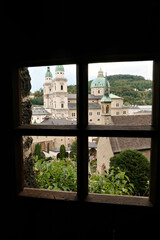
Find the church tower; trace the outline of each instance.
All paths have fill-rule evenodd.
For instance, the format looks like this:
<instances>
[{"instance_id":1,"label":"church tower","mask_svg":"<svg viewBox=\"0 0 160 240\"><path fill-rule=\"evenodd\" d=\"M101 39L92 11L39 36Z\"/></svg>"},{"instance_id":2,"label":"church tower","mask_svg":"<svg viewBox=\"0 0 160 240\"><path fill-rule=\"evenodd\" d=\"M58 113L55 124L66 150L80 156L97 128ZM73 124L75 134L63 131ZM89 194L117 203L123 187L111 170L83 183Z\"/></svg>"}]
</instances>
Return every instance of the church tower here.
<instances>
[{"instance_id":1,"label":"church tower","mask_svg":"<svg viewBox=\"0 0 160 240\"><path fill-rule=\"evenodd\" d=\"M53 105L52 114L53 118L57 118L66 119L68 118L68 102L67 85L67 80L64 76L64 66L62 65L57 65L55 69L55 77L53 80L52 88L53 90Z\"/></svg>"},{"instance_id":2,"label":"church tower","mask_svg":"<svg viewBox=\"0 0 160 240\"><path fill-rule=\"evenodd\" d=\"M45 75L45 83L43 84L44 100L44 107L50 112L51 112L52 104L51 97L52 99L52 73L50 71L50 67L47 67L47 71Z\"/></svg>"},{"instance_id":3,"label":"church tower","mask_svg":"<svg viewBox=\"0 0 160 240\"><path fill-rule=\"evenodd\" d=\"M103 125L107 125L111 124L111 103L112 101L110 97L110 84L108 80L107 81L107 76L106 74L105 78L104 93L102 98L101 99L101 103L102 119L102 123Z\"/></svg>"},{"instance_id":4,"label":"church tower","mask_svg":"<svg viewBox=\"0 0 160 240\"><path fill-rule=\"evenodd\" d=\"M109 169L110 159L113 155L113 152L111 147L110 138L108 137L98 137L97 142L97 171L101 174L102 174L106 171L108 172ZM102 124L105 125L110 125L111 123L111 103L112 101L110 97L110 84L108 80L107 79L107 75L105 76L104 91L103 96L101 99L101 108L102 116L101 114L102 120ZM103 148L103 152L102 150Z\"/></svg>"}]
</instances>

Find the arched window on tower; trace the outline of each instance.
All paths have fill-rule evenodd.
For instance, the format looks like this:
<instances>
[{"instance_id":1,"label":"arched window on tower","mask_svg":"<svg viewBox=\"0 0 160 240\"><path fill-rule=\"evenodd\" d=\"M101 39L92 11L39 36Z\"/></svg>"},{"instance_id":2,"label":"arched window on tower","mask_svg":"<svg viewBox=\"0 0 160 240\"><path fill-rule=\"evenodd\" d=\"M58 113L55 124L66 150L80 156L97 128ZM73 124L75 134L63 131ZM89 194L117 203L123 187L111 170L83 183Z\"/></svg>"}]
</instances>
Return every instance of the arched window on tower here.
<instances>
[{"instance_id":1,"label":"arched window on tower","mask_svg":"<svg viewBox=\"0 0 160 240\"><path fill-rule=\"evenodd\" d=\"M106 113L109 113L109 105L107 105L106 108Z\"/></svg>"},{"instance_id":2,"label":"arched window on tower","mask_svg":"<svg viewBox=\"0 0 160 240\"><path fill-rule=\"evenodd\" d=\"M61 90L63 90L63 85L61 85Z\"/></svg>"}]
</instances>

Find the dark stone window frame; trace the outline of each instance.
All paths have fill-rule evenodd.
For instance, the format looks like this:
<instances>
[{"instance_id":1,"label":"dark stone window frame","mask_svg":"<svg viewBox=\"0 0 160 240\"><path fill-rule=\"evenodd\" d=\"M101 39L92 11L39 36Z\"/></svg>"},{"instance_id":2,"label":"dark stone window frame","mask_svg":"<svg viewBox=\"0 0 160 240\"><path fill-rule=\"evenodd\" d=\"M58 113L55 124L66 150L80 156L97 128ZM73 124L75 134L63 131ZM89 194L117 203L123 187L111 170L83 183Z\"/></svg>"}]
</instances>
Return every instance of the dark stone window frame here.
<instances>
[{"instance_id":1,"label":"dark stone window frame","mask_svg":"<svg viewBox=\"0 0 160 240\"><path fill-rule=\"evenodd\" d=\"M84 63L76 60L59 60L58 64L77 64L77 125L66 126L22 125L21 122L21 108L19 107L14 116L14 124L13 129L14 137L15 157L17 189L16 190L18 196L59 200L74 201L82 201L116 205L139 206L150 207L159 205L160 199L159 186L160 188L160 178L158 175L160 151L158 147L159 139L158 139L160 127L160 59L154 59L153 68L153 97L152 126L136 127L128 127L96 126L88 125L88 64L92 62L88 60ZM92 194L88 193L88 136L103 136L120 137L120 136L127 137L141 137L152 138L151 166L150 194L149 198L129 196L124 196ZM23 168L22 145L22 135L30 136L34 135L51 136L77 136L77 147L78 151L77 168L77 193L68 193L35 189L24 188L23 181ZM13 109L17 109L20 104L20 97L21 93L20 84L20 79L18 75L18 68L26 65L21 63L13 67L12 83L13 85ZM101 61L106 62L114 61L115 62L127 60L128 61L150 60L152 58L144 57L140 57L136 58L131 56L127 57L120 56L116 57L113 57L111 59L102 57L103 58L93 58L95 62ZM54 64L58 63L50 60L45 63L45 65ZM39 65L40 61L36 64ZM28 64L29 67L32 64Z\"/></svg>"}]
</instances>

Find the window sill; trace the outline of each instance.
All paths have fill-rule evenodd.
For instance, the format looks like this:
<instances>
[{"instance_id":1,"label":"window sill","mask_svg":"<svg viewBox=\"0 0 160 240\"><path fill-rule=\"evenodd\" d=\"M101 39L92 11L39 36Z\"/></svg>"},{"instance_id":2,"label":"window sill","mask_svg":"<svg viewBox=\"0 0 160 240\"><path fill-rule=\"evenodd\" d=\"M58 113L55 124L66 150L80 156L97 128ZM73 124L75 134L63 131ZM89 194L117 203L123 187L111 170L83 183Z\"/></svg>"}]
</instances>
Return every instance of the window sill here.
<instances>
[{"instance_id":1,"label":"window sill","mask_svg":"<svg viewBox=\"0 0 160 240\"><path fill-rule=\"evenodd\" d=\"M148 207L152 207L152 205L148 197L129 196L119 195L113 195L95 194L88 194L87 198L86 199L87 202L98 203L110 204L115 205L119 205L124 206L122 205L131 206L135 206Z\"/></svg>"},{"instance_id":2,"label":"window sill","mask_svg":"<svg viewBox=\"0 0 160 240\"><path fill-rule=\"evenodd\" d=\"M30 188L24 188L23 191L18 194L18 196L27 197L35 198L48 199L58 200L71 201L76 201L77 199L77 193L75 192L56 191L42 189Z\"/></svg>"},{"instance_id":3,"label":"window sill","mask_svg":"<svg viewBox=\"0 0 160 240\"><path fill-rule=\"evenodd\" d=\"M141 197L129 196L113 195L93 194L88 194L88 195L84 201L84 202L91 203L98 203L114 205L127 206L133 206L148 207L152 207L152 205L148 197ZM32 198L43 199L47 199L63 201L71 201L78 202L77 192L54 191L49 190L45 190L29 188L24 188L23 191L18 194L18 196Z\"/></svg>"}]
</instances>

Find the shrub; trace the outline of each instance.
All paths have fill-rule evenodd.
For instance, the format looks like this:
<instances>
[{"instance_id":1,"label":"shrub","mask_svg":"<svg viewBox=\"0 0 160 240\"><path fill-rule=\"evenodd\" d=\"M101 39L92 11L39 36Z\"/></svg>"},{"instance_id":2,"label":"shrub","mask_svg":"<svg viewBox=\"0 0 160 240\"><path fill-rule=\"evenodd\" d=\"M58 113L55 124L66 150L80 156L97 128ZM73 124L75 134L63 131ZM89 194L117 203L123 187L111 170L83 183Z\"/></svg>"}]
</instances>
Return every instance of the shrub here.
<instances>
[{"instance_id":1,"label":"shrub","mask_svg":"<svg viewBox=\"0 0 160 240\"><path fill-rule=\"evenodd\" d=\"M107 174L100 175L99 173L97 174L92 174L91 178L89 180L89 191L93 193L107 194L126 195L131 195L133 192L134 187L132 183L130 183L130 181L127 175L118 168L111 167L110 172L107 176Z\"/></svg>"},{"instance_id":2,"label":"shrub","mask_svg":"<svg viewBox=\"0 0 160 240\"><path fill-rule=\"evenodd\" d=\"M45 161L42 159L36 162L34 168L35 173L37 182L40 189L58 190L67 191L77 191L77 171L76 162L71 159L64 159L60 161L59 160Z\"/></svg>"},{"instance_id":3,"label":"shrub","mask_svg":"<svg viewBox=\"0 0 160 240\"><path fill-rule=\"evenodd\" d=\"M63 160L66 156L66 149L64 145L61 145L60 148L60 159Z\"/></svg>"},{"instance_id":4,"label":"shrub","mask_svg":"<svg viewBox=\"0 0 160 240\"><path fill-rule=\"evenodd\" d=\"M41 151L41 146L38 142L35 146L34 155L35 156L39 157L37 158L40 159L41 159L42 156Z\"/></svg>"},{"instance_id":5,"label":"shrub","mask_svg":"<svg viewBox=\"0 0 160 240\"><path fill-rule=\"evenodd\" d=\"M134 150L132 150L128 149L121 152L110 159L110 167L119 167L121 171L125 171L130 180L134 185L134 195L146 196L150 193L148 193L149 171L149 164L148 160L141 152Z\"/></svg>"},{"instance_id":6,"label":"shrub","mask_svg":"<svg viewBox=\"0 0 160 240\"><path fill-rule=\"evenodd\" d=\"M71 156L72 158L77 157L77 138L71 145Z\"/></svg>"}]
</instances>

